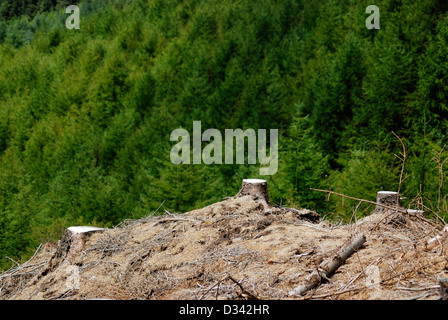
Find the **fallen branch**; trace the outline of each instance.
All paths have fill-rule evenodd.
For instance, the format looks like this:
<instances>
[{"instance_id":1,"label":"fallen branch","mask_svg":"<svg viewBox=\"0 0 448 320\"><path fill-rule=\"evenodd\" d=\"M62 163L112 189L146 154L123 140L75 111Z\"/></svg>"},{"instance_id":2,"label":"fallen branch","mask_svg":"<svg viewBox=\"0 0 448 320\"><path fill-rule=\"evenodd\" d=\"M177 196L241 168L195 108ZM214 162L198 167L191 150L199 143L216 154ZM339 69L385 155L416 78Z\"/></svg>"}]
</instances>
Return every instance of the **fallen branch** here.
<instances>
[{"instance_id":1,"label":"fallen branch","mask_svg":"<svg viewBox=\"0 0 448 320\"><path fill-rule=\"evenodd\" d=\"M431 221L427 219L426 220L422 214L421 215L422 211L416 210L407 209L403 207L397 202L391 206L386 203L382 203L377 197L377 202L353 197L349 196L329 190L325 190L310 188L310 190L328 193L327 198L332 194L345 198L358 201L376 205L375 211L372 211L371 216L375 213L382 213L377 216L381 217L373 220L375 223L370 229L371 231L377 228L384 221L392 217L392 219L398 218L403 222L406 218L411 216L421 220L427 223L431 223ZM382 212L378 212L380 208L387 209Z\"/></svg>"},{"instance_id":2,"label":"fallen branch","mask_svg":"<svg viewBox=\"0 0 448 320\"><path fill-rule=\"evenodd\" d=\"M345 198L349 199L363 202L373 204L380 207L398 212L404 213L408 213L408 212L405 208L401 207L394 207L373 201L357 198L349 196L339 193L329 190L324 190L312 188L310 188L310 190L328 193L329 195L333 194Z\"/></svg>"},{"instance_id":3,"label":"fallen branch","mask_svg":"<svg viewBox=\"0 0 448 320\"><path fill-rule=\"evenodd\" d=\"M228 278L227 276L221 279L217 282L215 283L208 289L206 291L199 299L200 300L202 300L211 290L217 286L218 286L218 289L220 284L220 283Z\"/></svg>"},{"instance_id":4,"label":"fallen branch","mask_svg":"<svg viewBox=\"0 0 448 320\"><path fill-rule=\"evenodd\" d=\"M417 254L417 252L424 251L429 251L434 249L438 246L442 246L446 241L448 237L448 226L445 226L443 229L437 236L426 241L422 244L417 246L411 251L407 253L402 257L404 258L408 258L413 256Z\"/></svg>"},{"instance_id":5,"label":"fallen branch","mask_svg":"<svg viewBox=\"0 0 448 320\"><path fill-rule=\"evenodd\" d=\"M237 281L229 275L227 278L236 284L241 290L242 291L241 296L248 300L260 300L260 298L246 290L241 284L241 283Z\"/></svg>"},{"instance_id":6,"label":"fallen branch","mask_svg":"<svg viewBox=\"0 0 448 320\"><path fill-rule=\"evenodd\" d=\"M308 291L315 288L321 284L323 280L328 280L328 277L332 275L336 270L341 265L354 253L363 245L366 240L365 236L361 234L353 238L348 241L348 245L343 246L337 255L332 258L329 262L325 262L319 266L317 270L313 271L307 279L307 282L303 284L298 286L289 292L290 296L304 295Z\"/></svg>"},{"instance_id":7,"label":"fallen branch","mask_svg":"<svg viewBox=\"0 0 448 320\"><path fill-rule=\"evenodd\" d=\"M241 296L248 300L260 300L260 298L254 294L245 289L241 284L241 283L236 280L231 276L227 275L214 284L209 288L206 291L199 299L200 300L201 300L212 290L217 286L217 291L219 288L220 284L226 280L230 280L236 284L241 290ZM218 292L218 291L216 292L216 297Z\"/></svg>"},{"instance_id":8,"label":"fallen branch","mask_svg":"<svg viewBox=\"0 0 448 320\"><path fill-rule=\"evenodd\" d=\"M402 146L402 154L401 152L399 157L395 154L396 157L402 161L401 171L399 181L397 194L398 193L399 195L401 187L402 183L408 176L406 173L406 175L403 179L403 176L405 165L407 155L406 154L406 148L401 138L396 134L392 130L392 134L398 139Z\"/></svg>"}]
</instances>

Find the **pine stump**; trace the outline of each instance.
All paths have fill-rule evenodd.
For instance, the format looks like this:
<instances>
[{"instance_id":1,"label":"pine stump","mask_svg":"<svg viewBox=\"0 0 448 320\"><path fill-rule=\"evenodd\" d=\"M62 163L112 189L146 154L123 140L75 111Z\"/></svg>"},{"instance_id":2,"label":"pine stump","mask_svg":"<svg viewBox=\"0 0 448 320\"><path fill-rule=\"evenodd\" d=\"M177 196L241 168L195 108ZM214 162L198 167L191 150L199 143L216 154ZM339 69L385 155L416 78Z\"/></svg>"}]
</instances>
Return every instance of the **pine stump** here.
<instances>
[{"instance_id":1,"label":"pine stump","mask_svg":"<svg viewBox=\"0 0 448 320\"><path fill-rule=\"evenodd\" d=\"M105 230L106 229L101 228L85 226L74 226L67 228L66 232L62 239L58 242L58 246L55 255L56 258L60 258L67 259L70 263L70 260L80 252L81 252L84 247L86 241L93 233L98 232Z\"/></svg>"},{"instance_id":2,"label":"pine stump","mask_svg":"<svg viewBox=\"0 0 448 320\"><path fill-rule=\"evenodd\" d=\"M262 204L265 211L271 208L269 201L267 184L267 180L257 179L243 179L241 189L235 197L240 197L249 195L253 197L254 200Z\"/></svg>"},{"instance_id":3,"label":"pine stump","mask_svg":"<svg viewBox=\"0 0 448 320\"><path fill-rule=\"evenodd\" d=\"M388 191L379 191L377 192L377 196L376 203L378 204L374 210L373 209L372 214L378 214L382 213L386 210L390 210L387 208L383 206L386 206L392 208L402 209L402 207L400 201L400 196L398 192Z\"/></svg>"},{"instance_id":4,"label":"pine stump","mask_svg":"<svg viewBox=\"0 0 448 320\"><path fill-rule=\"evenodd\" d=\"M39 274L38 274L30 281L31 285L36 284L42 277L51 272L57 268L64 263L72 264L72 259L78 255L83 249L86 241L93 233L97 232L101 232L107 229L85 226L74 226L68 228L62 239L58 241L57 247L56 251Z\"/></svg>"}]
</instances>

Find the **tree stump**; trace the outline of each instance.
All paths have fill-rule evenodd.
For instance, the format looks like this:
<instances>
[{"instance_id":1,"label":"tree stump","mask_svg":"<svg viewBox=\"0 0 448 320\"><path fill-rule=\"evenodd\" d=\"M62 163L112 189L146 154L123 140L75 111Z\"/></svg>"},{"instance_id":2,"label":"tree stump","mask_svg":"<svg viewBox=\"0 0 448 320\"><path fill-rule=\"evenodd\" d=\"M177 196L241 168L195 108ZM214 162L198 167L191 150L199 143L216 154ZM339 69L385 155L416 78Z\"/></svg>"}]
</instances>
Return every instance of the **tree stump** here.
<instances>
[{"instance_id":1,"label":"tree stump","mask_svg":"<svg viewBox=\"0 0 448 320\"><path fill-rule=\"evenodd\" d=\"M379 205L377 205L375 209L372 212L372 214L377 214L382 213L386 210L388 210L388 209L382 206L381 205L382 205L394 208L401 208L400 200L400 196L398 192L388 191L378 191L377 193L377 197L376 201Z\"/></svg>"},{"instance_id":2,"label":"tree stump","mask_svg":"<svg viewBox=\"0 0 448 320\"><path fill-rule=\"evenodd\" d=\"M58 242L56 251L50 259L47 264L39 274L37 274L31 282L31 286L35 284L45 275L54 270L58 267L65 261L70 264L72 263L71 259L75 257L84 247L86 241L92 234L96 232L100 232L106 230L106 229L94 227L82 226L75 226L67 228L65 235Z\"/></svg>"},{"instance_id":3,"label":"tree stump","mask_svg":"<svg viewBox=\"0 0 448 320\"><path fill-rule=\"evenodd\" d=\"M243 179L241 189L235 197L240 197L249 195L253 197L255 201L260 202L263 206L265 211L271 208L269 201L267 185L267 181L260 179Z\"/></svg>"},{"instance_id":4,"label":"tree stump","mask_svg":"<svg viewBox=\"0 0 448 320\"><path fill-rule=\"evenodd\" d=\"M62 239L58 242L58 246L55 254L55 258L65 258L70 262L71 258L80 252L83 248L87 239L91 236L91 234L105 230L106 229L101 228L85 226L74 226L67 228L66 232Z\"/></svg>"},{"instance_id":5,"label":"tree stump","mask_svg":"<svg viewBox=\"0 0 448 320\"><path fill-rule=\"evenodd\" d=\"M448 300L448 277L440 279L439 278L440 290L440 300Z\"/></svg>"},{"instance_id":6,"label":"tree stump","mask_svg":"<svg viewBox=\"0 0 448 320\"><path fill-rule=\"evenodd\" d=\"M94 227L68 227L65 233L61 240L58 241L58 245L55 252L41 272L35 276L31 283L31 286L35 284L45 275L59 267L64 261L68 262L70 264L72 263L71 259L75 257L83 249L87 239L95 232L100 232L106 230L106 229Z\"/></svg>"}]
</instances>

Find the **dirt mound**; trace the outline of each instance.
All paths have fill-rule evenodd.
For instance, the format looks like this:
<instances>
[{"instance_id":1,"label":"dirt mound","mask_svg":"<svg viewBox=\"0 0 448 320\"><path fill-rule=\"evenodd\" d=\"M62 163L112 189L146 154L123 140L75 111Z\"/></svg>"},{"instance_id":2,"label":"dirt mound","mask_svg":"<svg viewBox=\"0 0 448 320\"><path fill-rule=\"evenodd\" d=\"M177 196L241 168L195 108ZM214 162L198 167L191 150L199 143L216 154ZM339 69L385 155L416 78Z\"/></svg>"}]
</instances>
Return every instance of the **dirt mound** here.
<instances>
[{"instance_id":1,"label":"dirt mound","mask_svg":"<svg viewBox=\"0 0 448 320\"><path fill-rule=\"evenodd\" d=\"M334 225L320 219L314 211L272 207L268 209L256 196L241 195L206 207L182 214L168 214L127 221L113 229L93 230L67 230L67 234L56 244L44 244L29 261L0 275L0 299L311 299L439 299L439 279L448 276L447 263L447 248L443 226L418 214L408 214L386 211L347 225ZM353 235L363 233L367 239L364 245L341 265L334 274L314 289L301 296L291 295L292 290L305 282L312 272L322 267L322 262L334 256Z\"/></svg>"}]
</instances>

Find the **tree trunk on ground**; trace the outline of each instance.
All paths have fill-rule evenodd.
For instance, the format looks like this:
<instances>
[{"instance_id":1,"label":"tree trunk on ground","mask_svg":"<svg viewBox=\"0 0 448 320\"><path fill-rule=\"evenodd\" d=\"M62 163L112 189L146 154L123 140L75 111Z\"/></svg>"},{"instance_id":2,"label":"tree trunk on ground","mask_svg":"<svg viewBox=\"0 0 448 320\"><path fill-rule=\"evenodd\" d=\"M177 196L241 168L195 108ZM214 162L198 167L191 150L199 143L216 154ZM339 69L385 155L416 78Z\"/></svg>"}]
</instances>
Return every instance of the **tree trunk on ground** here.
<instances>
[{"instance_id":1,"label":"tree trunk on ground","mask_svg":"<svg viewBox=\"0 0 448 320\"><path fill-rule=\"evenodd\" d=\"M304 295L308 291L320 285L323 280L325 280L335 272L337 268L341 265L354 253L359 250L366 240L366 238L362 233L350 239L348 243L344 244L338 254L332 257L332 259L321 264L318 269L311 273L307 279L307 282L303 284L298 286L289 292L289 295L292 296Z\"/></svg>"},{"instance_id":2,"label":"tree trunk on ground","mask_svg":"<svg viewBox=\"0 0 448 320\"><path fill-rule=\"evenodd\" d=\"M240 197L249 195L253 197L254 199L262 204L265 211L271 208L269 201L267 185L267 181L259 179L243 179L242 186L236 197Z\"/></svg>"}]
</instances>

